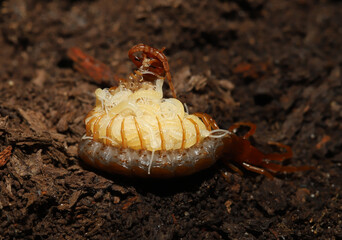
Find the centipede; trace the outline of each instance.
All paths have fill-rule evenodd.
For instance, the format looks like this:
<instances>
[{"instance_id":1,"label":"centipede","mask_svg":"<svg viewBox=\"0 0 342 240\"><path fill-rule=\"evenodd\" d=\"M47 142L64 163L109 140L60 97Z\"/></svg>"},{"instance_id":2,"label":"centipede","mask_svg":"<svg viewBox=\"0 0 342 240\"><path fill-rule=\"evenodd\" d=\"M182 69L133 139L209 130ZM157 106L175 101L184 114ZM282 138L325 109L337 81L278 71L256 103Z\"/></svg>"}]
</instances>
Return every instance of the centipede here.
<instances>
[{"instance_id":1,"label":"centipede","mask_svg":"<svg viewBox=\"0 0 342 240\"><path fill-rule=\"evenodd\" d=\"M169 178L187 176L210 167L219 160L236 172L242 175L243 169L263 175L271 179L278 173L287 173L314 169L310 166L285 166L281 164L284 160L292 158L292 149L285 144L274 142L268 142L283 150L283 152L265 153L253 146L248 139L255 133L256 125L249 122L237 122L227 129L221 129L213 118L208 114L199 112L190 114L185 106L177 97L175 88L172 82L169 64L164 52L165 48L157 49L141 43L132 47L128 52L128 57L138 68L125 79L116 80L119 85L109 88L98 88L95 92L96 101L95 106L84 118L85 134L80 141L78 150L80 158L87 164L93 167L112 174L117 174L131 177L154 178ZM75 47L68 50L68 55L75 63L79 72L90 73L98 79L114 76L106 65L84 53L79 48ZM166 79L172 94L172 98L164 98L163 85ZM242 127L250 128L242 137L235 132Z\"/></svg>"}]
</instances>

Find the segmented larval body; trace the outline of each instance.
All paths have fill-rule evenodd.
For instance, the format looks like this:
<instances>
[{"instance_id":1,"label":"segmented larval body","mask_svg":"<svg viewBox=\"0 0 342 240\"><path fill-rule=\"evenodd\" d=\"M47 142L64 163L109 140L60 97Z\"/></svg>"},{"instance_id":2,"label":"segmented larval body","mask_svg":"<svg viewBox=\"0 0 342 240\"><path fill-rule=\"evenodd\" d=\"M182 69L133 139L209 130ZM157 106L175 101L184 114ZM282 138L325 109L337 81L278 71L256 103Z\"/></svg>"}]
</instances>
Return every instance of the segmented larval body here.
<instances>
[{"instance_id":1,"label":"segmented larval body","mask_svg":"<svg viewBox=\"0 0 342 240\"><path fill-rule=\"evenodd\" d=\"M80 157L89 164L100 169L125 175L166 178L170 177L188 175L206 168L214 163L222 142L219 138L207 138L211 134L199 117L187 113L179 100L174 98L164 99L162 89L163 79L157 79L154 83L142 81L137 88L133 82L120 84L117 88L105 89L99 89L95 90L96 100L96 107L85 117L86 134L79 146Z\"/></svg>"}]
</instances>

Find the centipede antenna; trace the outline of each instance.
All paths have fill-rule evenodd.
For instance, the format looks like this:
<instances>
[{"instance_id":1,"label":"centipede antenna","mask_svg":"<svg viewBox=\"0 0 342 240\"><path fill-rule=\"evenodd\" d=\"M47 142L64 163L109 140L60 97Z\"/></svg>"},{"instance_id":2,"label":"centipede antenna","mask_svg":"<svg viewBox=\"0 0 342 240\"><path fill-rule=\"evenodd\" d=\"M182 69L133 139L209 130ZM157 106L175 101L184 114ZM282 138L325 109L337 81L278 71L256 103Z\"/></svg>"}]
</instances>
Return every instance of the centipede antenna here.
<instances>
[{"instance_id":1,"label":"centipede antenna","mask_svg":"<svg viewBox=\"0 0 342 240\"><path fill-rule=\"evenodd\" d=\"M106 137L110 139L112 138L112 125L114 121L118 115L117 113L113 118L112 117L108 124L106 128ZM106 144L110 144L107 138L106 143Z\"/></svg>"},{"instance_id":2,"label":"centipede antenna","mask_svg":"<svg viewBox=\"0 0 342 240\"><path fill-rule=\"evenodd\" d=\"M162 130L160 121L159 120L158 116L156 116L157 122L158 122L158 126L160 134L161 142L161 148L162 150L166 150L165 143L164 135Z\"/></svg>"},{"instance_id":3,"label":"centipede antenna","mask_svg":"<svg viewBox=\"0 0 342 240\"><path fill-rule=\"evenodd\" d=\"M151 156L148 169L148 175L150 175L150 173L153 161L154 155L154 149L151 154Z\"/></svg>"},{"instance_id":4,"label":"centipede antenna","mask_svg":"<svg viewBox=\"0 0 342 240\"><path fill-rule=\"evenodd\" d=\"M123 118L123 120L121 124L121 132L122 142L122 146L123 148L127 148L127 142L124 130L124 126L125 118Z\"/></svg>"},{"instance_id":5,"label":"centipede antenna","mask_svg":"<svg viewBox=\"0 0 342 240\"><path fill-rule=\"evenodd\" d=\"M190 118L187 119L192 122L194 125L196 132L196 143L197 145L200 141L200 132L198 124L192 119Z\"/></svg>"},{"instance_id":6,"label":"centipede antenna","mask_svg":"<svg viewBox=\"0 0 342 240\"><path fill-rule=\"evenodd\" d=\"M233 133L229 131L224 129L217 129L210 131L209 136L209 137L214 138L221 138L227 135L231 135Z\"/></svg>"},{"instance_id":7,"label":"centipede antenna","mask_svg":"<svg viewBox=\"0 0 342 240\"><path fill-rule=\"evenodd\" d=\"M141 146L141 147L144 151L146 149L143 138L140 127L136 119L136 117L134 117L134 120L137 131Z\"/></svg>"},{"instance_id":8,"label":"centipede antenna","mask_svg":"<svg viewBox=\"0 0 342 240\"><path fill-rule=\"evenodd\" d=\"M215 129L219 129L219 127L216 122L209 114L205 113L203 113L204 117L205 115L206 117L209 121L212 128Z\"/></svg>"},{"instance_id":9,"label":"centipede antenna","mask_svg":"<svg viewBox=\"0 0 342 240\"><path fill-rule=\"evenodd\" d=\"M185 133L186 135L185 130L183 123L183 122L178 114L177 115L177 116L180 122L182 130L182 142L181 149L184 149L185 145L185 135L186 137Z\"/></svg>"}]
</instances>

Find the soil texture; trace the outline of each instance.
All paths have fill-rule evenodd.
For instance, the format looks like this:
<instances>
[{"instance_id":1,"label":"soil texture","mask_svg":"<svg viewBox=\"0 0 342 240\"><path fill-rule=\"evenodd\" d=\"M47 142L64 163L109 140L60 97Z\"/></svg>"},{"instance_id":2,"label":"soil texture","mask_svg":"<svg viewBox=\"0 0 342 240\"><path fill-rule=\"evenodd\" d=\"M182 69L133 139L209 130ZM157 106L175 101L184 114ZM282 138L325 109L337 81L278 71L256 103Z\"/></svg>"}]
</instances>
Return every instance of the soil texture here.
<instances>
[{"instance_id":1,"label":"soil texture","mask_svg":"<svg viewBox=\"0 0 342 240\"><path fill-rule=\"evenodd\" d=\"M342 33L342 1L324 0L269 1L265 0L218 1L144 0L45 1L30 0L6 0L1 2L0 29L0 197L0 239L342 239ZM274 180L246 171L240 176L219 161L213 167L189 177L165 181L129 179L96 171L82 164L77 152L78 144L85 131L83 119L95 104L94 91L99 87L110 87L115 81L97 82L75 70L73 62L67 57L67 49L76 46L108 65L118 78L127 78L134 68L127 56L128 49L139 42L158 48L165 47L175 87L180 100L187 104L190 112L206 112L215 118L220 127L226 129L235 122L248 121L257 124L257 131L250 141L266 152L277 151L268 145L268 141L282 142L292 147L295 156L283 164L296 166L307 165L315 166L315 170L288 174L279 173ZM171 93L166 84L165 95L171 98Z\"/></svg>"}]
</instances>

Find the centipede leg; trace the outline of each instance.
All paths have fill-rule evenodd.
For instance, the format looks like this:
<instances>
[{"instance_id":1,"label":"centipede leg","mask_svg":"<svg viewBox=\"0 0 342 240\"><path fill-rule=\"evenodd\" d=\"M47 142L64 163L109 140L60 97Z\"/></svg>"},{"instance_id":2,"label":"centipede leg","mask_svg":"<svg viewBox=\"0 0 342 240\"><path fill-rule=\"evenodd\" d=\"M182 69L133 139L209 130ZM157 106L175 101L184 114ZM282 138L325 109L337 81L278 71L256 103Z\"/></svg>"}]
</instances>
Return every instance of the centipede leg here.
<instances>
[{"instance_id":1,"label":"centipede leg","mask_svg":"<svg viewBox=\"0 0 342 240\"><path fill-rule=\"evenodd\" d=\"M177 115L177 116L180 122L182 130L182 142L181 149L184 149L185 145L185 144L186 138L185 140L186 134L185 129L183 123L183 122L178 114Z\"/></svg>"},{"instance_id":2,"label":"centipede leg","mask_svg":"<svg viewBox=\"0 0 342 240\"><path fill-rule=\"evenodd\" d=\"M243 176L243 172L237 167L234 165L230 163L225 163L226 165L241 176Z\"/></svg>"},{"instance_id":3,"label":"centipede leg","mask_svg":"<svg viewBox=\"0 0 342 240\"><path fill-rule=\"evenodd\" d=\"M121 126L121 132L122 142L122 146L123 148L127 148L127 140L125 134L124 127L125 117L122 121Z\"/></svg>"},{"instance_id":4,"label":"centipede leg","mask_svg":"<svg viewBox=\"0 0 342 240\"><path fill-rule=\"evenodd\" d=\"M135 124L137 131L141 146L141 149L145 150L146 149L143 138L140 127L136 119L136 117L134 117Z\"/></svg>"},{"instance_id":5,"label":"centipede leg","mask_svg":"<svg viewBox=\"0 0 342 240\"><path fill-rule=\"evenodd\" d=\"M171 89L172 94L173 98L177 98L175 89L173 83L171 79L171 75L170 72L166 72L166 77L168 81L170 89Z\"/></svg>"},{"instance_id":6,"label":"centipede leg","mask_svg":"<svg viewBox=\"0 0 342 240\"><path fill-rule=\"evenodd\" d=\"M219 129L219 127L216 122L209 114L203 113L194 113L193 115L197 116L197 117L201 118L201 119L205 125L208 131L211 131L211 128L215 129Z\"/></svg>"},{"instance_id":7,"label":"centipede leg","mask_svg":"<svg viewBox=\"0 0 342 240\"><path fill-rule=\"evenodd\" d=\"M161 124L158 118L159 117L156 117L158 124L159 130L161 141L161 148L162 150L166 150L165 143L164 135L162 129Z\"/></svg>"},{"instance_id":8,"label":"centipede leg","mask_svg":"<svg viewBox=\"0 0 342 240\"><path fill-rule=\"evenodd\" d=\"M211 131L211 124L207 117L202 113L195 113L192 115L194 115L200 118L206 127L208 131Z\"/></svg>"},{"instance_id":9,"label":"centipede leg","mask_svg":"<svg viewBox=\"0 0 342 240\"><path fill-rule=\"evenodd\" d=\"M111 144L111 141L108 139L112 139L112 123L113 125L115 118L119 115L117 114L113 117L112 117L108 124L106 128L106 144L109 145Z\"/></svg>"},{"instance_id":10,"label":"centipede leg","mask_svg":"<svg viewBox=\"0 0 342 240\"><path fill-rule=\"evenodd\" d=\"M273 179L274 177L271 173L264 169L257 167L251 165L247 163L242 163L242 166L246 169L253 172L264 175L265 176L270 179Z\"/></svg>"},{"instance_id":11,"label":"centipede leg","mask_svg":"<svg viewBox=\"0 0 342 240\"><path fill-rule=\"evenodd\" d=\"M203 113L204 117L205 115L209 121L212 128L215 129L219 129L219 127L216 122L209 114L205 113Z\"/></svg>"},{"instance_id":12,"label":"centipede leg","mask_svg":"<svg viewBox=\"0 0 342 240\"><path fill-rule=\"evenodd\" d=\"M163 53L163 52L165 49L165 47L161 48L163 49L157 51L155 54L158 59L158 60L162 62L165 73L165 76L168 81L169 86L172 93L173 98L177 98L176 93L172 80L171 76L170 69L167 59Z\"/></svg>"},{"instance_id":13,"label":"centipede leg","mask_svg":"<svg viewBox=\"0 0 342 240\"><path fill-rule=\"evenodd\" d=\"M232 132L236 129L237 129L242 126L246 126L250 128L250 129L242 138L246 139L253 135L255 133L256 129L256 125L252 123L248 122L238 122L236 123L235 123L231 126L230 127L228 130L231 132Z\"/></svg>"},{"instance_id":14,"label":"centipede leg","mask_svg":"<svg viewBox=\"0 0 342 240\"><path fill-rule=\"evenodd\" d=\"M190 117L188 120L192 122L194 125L196 132L196 143L197 145L200 141L200 132L198 124L192 119Z\"/></svg>"},{"instance_id":15,"label":"centipede leg","mask_svg":"<svg viewBox=\"0 0 342 240\"><path fill-rule=\"evenodd\" d=\"M285 161L283 160L291 158L293 154L292 151L291 147L288 146L281 143L275 142L267 142L271 145L275 145L286 150L286 152L282 153L274 153L266 154L265 157L267 159L277 161Z\"/></svg>"}]
</instances>

